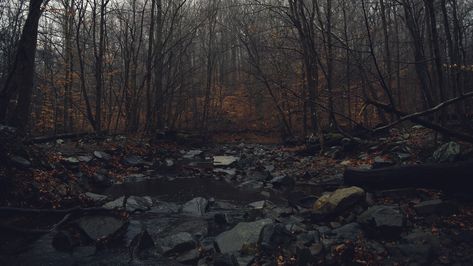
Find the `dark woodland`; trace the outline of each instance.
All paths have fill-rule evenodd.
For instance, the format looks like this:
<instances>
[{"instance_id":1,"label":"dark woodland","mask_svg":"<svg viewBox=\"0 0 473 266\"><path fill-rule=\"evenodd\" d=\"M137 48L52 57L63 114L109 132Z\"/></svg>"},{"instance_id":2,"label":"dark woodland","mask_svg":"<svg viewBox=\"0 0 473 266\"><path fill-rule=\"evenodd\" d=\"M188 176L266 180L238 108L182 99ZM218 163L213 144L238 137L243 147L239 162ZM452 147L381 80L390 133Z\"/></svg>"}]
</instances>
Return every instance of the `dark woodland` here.
<instances>
[{"instance_id":1,"label":"dark woodland","mask_svg":"<svg viewBox=\"0 0 473 266\"><path fill-rule=\"evenodd\" d=\"M473 265L473 36L473 0L0 0L0 265L196 265L200 266L371 265Z\"/></svg>"}]
</instances>

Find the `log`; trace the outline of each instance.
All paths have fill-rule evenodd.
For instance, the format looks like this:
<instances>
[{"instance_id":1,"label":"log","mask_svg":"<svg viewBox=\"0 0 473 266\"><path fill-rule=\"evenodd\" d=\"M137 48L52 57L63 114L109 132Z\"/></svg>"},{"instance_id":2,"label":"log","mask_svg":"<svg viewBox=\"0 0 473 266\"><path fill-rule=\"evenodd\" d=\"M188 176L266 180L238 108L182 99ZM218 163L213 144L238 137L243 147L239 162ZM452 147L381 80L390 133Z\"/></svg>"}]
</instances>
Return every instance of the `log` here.
<instances>
[{"instance_id":1,"label":"log","mask_svg":"<svg viewBox=\"0 0 473 266\"><path fill-rule=\"evenodd\" d=\"M57 135L42 136L30 138L25 141L26 144L37 144L44 143L52 141L56 141L58 139L75 139L87 137L91 137L98 138L107 134L106 130L100 132L87 132L73 133L55 134Z\"/></svg>"},{"instance_id":2,"label":"log","mask_svg":"<svg viewBox=\"0 0 473 266\"><path fill-rule=\"evenodd\" d=\"M473 191L473 160L460 162L414 165L398 166L376 169L359 169L347 168L344 173L344 180L346 184L359 186L367 188L392 188L411 187L434 188L447 190L464 191Z\"/></svg>"}]
</instances>

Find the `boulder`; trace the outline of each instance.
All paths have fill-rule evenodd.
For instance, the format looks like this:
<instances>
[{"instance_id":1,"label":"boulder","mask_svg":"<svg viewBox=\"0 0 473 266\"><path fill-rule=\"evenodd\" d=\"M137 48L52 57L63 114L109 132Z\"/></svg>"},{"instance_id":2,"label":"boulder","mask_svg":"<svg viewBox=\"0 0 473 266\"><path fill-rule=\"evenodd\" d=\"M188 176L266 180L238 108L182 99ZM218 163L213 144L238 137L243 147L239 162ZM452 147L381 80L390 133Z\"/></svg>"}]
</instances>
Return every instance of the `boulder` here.
<instances>
[{"instance_id":1,"label":"boulder","mask_svg":"<svg viewBox=\"0 0 473 266\"><path fill-rule=\"evenodd\" d=\"M398 237L402 230L404 223L404 217L400 210L397 206L376 205L368 208L368 209L358 216L357 221L361 224L368 234L371 234L372 236L385 237L389 238Z\"/></svg>"},{"instance_id":2,"label":"boulder","mask_svg":"<svg viewBox=\"0 0 473 266\"><path fill-rule=\"evenodd\" d=\"M347 188L338 189L333 192L329 194L324 195L317 200L314 204L312 209L317 213L326 214L330 214L343 211L348 208L354 205L364 198L364 189L357 187L349 187Z\"/></svg>"},{"instance_id":3,"label":"boulder","mask_svg":"<svg viewBox=\"0 0 473 266\"><path fill-rule=\"evenodd\" d=\"M98 194L90 192L87 192L83 194L88 198L93 201L100 202L101 202L107 199L107 196L105 195Z\"/></svg>"},{"instance_id":4,"label":"boulder","mask_svg":"<svg viewBox=\"0 0 473 266\"><path fill-rule=\"evenodd\" d=\"M127 198L125 206L128 212L143 211L149 210L153 205L153 201L152 201L151 197L147 196L141 197L135 196L131 196Z\"/></svg>"},{"instance_id":5,"label":"boulder","mask_svg":"<svg viewBox=\"0 0 473 266\"><path fill-rule=\"evenodd\" d=\"M207 209L208 205L208 200L202 197L197 197L185 203L182 207L182 212L188 214L193 215L200 216L204 215Z\"/></svg>"},{"instance_id":6,"label":"boulder","mask_svg":"<svg viewBox=\"0 0 473 266\"><path fill-rule=\"evenodd\" d=\"M263 219L252 222L243 222L239 223L233 228L218 235L215 239L216 247L220 253L231 253L240 251L244 245L254 245L258 242L260 234L263 229L265 225L271 224L274 222L270 219Z\"/></svg>"},{"instance_id":7,"label":"boulder","mask_svg":"<svg viewBox=\"0 0 473 266\"><path fill-rule=\"evenodd\" d=\"M451 214L455 211L456 207L452 204L448 202L444 202L443 200L439 199L433 199L435 200L430 200L421 202L415 205L414 208L417 214L422 215L430 215L434 214L443 215L447 215Z\"/></svg>"},{"instance_id":8,"label":"boulder","mask_svg":"<svg viewBox=\"0 0 473 266\"><path fill-rule=\"evenodd\" d=\"M433 153L432 157L435 162L440 162L438 163L445 162L452 162L456 160L460 154L461 152L461 148L459 144L455 142L451 141L451 142L446 143L441 146Z\"/></svg>"},{"instance_id":9,"label":"boulder","mask_svg":"<svg viewBox=\"0 0 473 266\"><path fill-rule=\"evenodd\" d=\"M77 224L80 229L91 239L95 241L98 241L102 239L109 238L116 236L121 232L125 232L124 228L127 226L127 222L121 219L112 216L98 215L92 216L85 216L78 219Z\"/></svg>"},{"instance_id":10,"label":"boulder","mask_svg":"<svg viewBox=\"0 0 473 266\"><path fill-rule=\"evenodd\" d=\"M120 209L124 208L125 204L125 197L123 196L112 201L105 203L102 207L106 208L107 209Z\"/></svg>"}]
</instances>

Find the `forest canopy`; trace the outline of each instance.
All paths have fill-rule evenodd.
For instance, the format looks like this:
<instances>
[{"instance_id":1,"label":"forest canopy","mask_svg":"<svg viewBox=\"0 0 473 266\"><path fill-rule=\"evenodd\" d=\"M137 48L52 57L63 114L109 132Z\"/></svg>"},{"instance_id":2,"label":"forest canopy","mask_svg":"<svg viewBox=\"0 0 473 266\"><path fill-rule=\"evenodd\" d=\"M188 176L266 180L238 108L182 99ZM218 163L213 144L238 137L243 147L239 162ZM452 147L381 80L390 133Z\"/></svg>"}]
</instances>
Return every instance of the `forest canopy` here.
<instances>
[{"instance_id":1,"label":"forest canopy","mask_svg":"<svg viewBox=\"0 0 473 266\"><path fill-rule=\"evenodd\" d=\"M385 127L407 120L451 134L445 125L453 121L465 121L471 114L471 90L473 83L473 2L465 0L323 0L319 1L299 0L31 0L4 0L0 5L0 120L34 133L58 133L84 131L135 132L150 132L167 129L218 130L260 130L280 132L285 136L306 135L330 128L345 130L355 127L372 128L381 125Z\"/></svg>"}]
</instances>

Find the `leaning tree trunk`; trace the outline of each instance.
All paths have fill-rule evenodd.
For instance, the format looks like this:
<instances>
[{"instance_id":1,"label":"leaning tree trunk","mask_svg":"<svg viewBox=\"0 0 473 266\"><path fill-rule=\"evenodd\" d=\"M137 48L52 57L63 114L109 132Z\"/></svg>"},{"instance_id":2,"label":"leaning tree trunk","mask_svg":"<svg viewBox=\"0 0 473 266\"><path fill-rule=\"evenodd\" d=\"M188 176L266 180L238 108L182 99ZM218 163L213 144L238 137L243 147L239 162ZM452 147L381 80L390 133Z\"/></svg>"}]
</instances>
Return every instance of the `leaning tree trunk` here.
<instances>
[{"instance_id":1,"label":"leaning tree trunk","mask_svg":"<svg viewBox=\"0 0 473 266\"><path fill-rule=\"evenodd\" d=\"M20 132L24 132L28 123L30 113L30 109L33 87L33 83L35 64L35 60L39 20L42 12L41 8L44 0L30 0L28 16L24 25L21 37L19 41L15 60L1 95L0 102L0 121L6 122L7 118L7 112L10 101L14 94L18 92L18 98L16 106L9 116L8 123L9 124L18 128Z\"/></svg>"}]
</instances>

